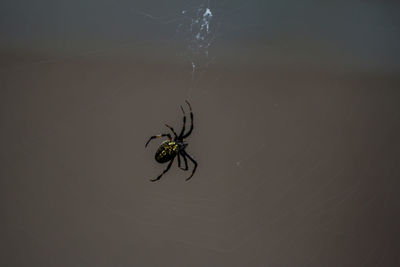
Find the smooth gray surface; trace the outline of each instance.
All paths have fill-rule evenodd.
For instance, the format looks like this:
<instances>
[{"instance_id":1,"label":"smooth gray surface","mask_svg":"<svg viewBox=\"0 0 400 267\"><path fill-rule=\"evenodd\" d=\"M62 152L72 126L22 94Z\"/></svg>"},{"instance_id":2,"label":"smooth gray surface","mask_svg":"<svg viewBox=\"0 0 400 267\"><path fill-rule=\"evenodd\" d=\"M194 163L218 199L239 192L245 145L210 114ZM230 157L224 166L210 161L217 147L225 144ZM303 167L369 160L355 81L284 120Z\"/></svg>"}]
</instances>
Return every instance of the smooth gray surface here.
<instances>
[{"instance_id":1,"label":"smooth gray surface","mask_svg":"<svg viewBox=\"0 0 400 267\"><path fill-rule=\"evenodd\" d=\"M178 13L195 2L176 1L169 5L156 1L128 1L78 4L51 8L46 1L40 1L32 13L27 6L3 2L3 16L0 72L1 142L0 191L1 199L0 266L399 266L398 243L400 116L399 72L397 4L374 1L353 1L327 5L310 1L304 3L249 1L212 1L215 20L220 26L210 49L211 64L201 66L192 77L185 30L174 35L178 23L154 17ZM186 98L192 102L195 119L195 127L187 151L199 161L198 171L190 182L184 182L189 173L179 170L176 165L157 183L148 182L166 167L153 161L157 140L145 149L144 144L149 136L167 131L164 122L180 128L182 121L180 108ZM136 7L136 11L124 17L125 11ZM69 13L75 20L64 20ZM30 18L36 23L23 23Z\"/></svg>"}]
</instances>

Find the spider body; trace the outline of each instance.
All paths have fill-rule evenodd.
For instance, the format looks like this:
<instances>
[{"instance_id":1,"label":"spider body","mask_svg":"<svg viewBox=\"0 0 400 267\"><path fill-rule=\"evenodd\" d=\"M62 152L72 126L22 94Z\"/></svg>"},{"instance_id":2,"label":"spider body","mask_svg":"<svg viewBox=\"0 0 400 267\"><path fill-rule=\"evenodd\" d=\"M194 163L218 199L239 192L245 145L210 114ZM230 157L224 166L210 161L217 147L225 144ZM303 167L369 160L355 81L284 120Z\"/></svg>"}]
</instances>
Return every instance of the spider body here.
<instances>
[{"instance_id":1,"label":"spider body","mask_svg":"<svg viewBox=\"0 0 400 267\"><path fill-rule=\"evenodd\" d=\"M183 142L166 140L167 141L162 142L158 149L157 150L155 156L156 161L159 163L165 163L169 161L176 156L179 151L185 148L187 144Z\"/></svg>"},{"instance_id":2,"label":"spider body","mask_svg":"<svg viewBox=\"0 0 400 267\"><path fill-rule=\"evenodd\" d=\"M151 136L145 145L146 148L150 141L156 138L167 137L169 139L161 143L157 150L155 154L155 160L159 163L165 163L169 162L167 168L156 178L150 181L156 181L160 179L170 168L176 157L178 158L178 167L186 171L188 170L187 158L195 165L190 176L185 180L189 180L193 175L197 167L197 163L185 150L188 144L184 141L191 133L193 129L193 115L190 103L186 101L190 109L190 115L191 123L189 131L185 134L186 116L185 112L181 105L181 109L183 113L183 125L180 133L178 136L172 127L168 125L166 125L171 131L175 138L171 138L171 134L167 133ZM181 167L181 157L183 158L185 165L184 169Z\"/></svg>"}]
</instances>

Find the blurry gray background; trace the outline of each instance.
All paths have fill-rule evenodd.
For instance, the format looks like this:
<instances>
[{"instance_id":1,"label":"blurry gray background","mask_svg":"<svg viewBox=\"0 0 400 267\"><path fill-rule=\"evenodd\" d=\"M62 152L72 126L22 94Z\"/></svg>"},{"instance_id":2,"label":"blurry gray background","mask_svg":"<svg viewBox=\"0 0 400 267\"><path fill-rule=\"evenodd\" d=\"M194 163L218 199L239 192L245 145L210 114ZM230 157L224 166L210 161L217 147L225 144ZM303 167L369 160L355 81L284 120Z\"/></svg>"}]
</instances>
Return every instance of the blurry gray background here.
<instances>
[{"instance_id":1,"label":"blurry gray background","mask_svg":"<svg viewBox=\"0 0 400 267\"><path fill-rule=\"evenodd\" d=\"M0 1L0 120L1 126L0 205L0 266L399 266L399 195L400 106L399 5L394 1L255 1L122 1ZM188 183L184 180L190 173L179 170L176 165L157 183L148 182L166 168L153 160L159 139L145 149L144 144L149 136L167 131L164 122L180 129L183 118L179 107L186 99L193 104L195 126L187 151L200 163L196 173ZM213 14L204 42L194 40L200 16L207 6Z\"/></svg>"}]
</instances>

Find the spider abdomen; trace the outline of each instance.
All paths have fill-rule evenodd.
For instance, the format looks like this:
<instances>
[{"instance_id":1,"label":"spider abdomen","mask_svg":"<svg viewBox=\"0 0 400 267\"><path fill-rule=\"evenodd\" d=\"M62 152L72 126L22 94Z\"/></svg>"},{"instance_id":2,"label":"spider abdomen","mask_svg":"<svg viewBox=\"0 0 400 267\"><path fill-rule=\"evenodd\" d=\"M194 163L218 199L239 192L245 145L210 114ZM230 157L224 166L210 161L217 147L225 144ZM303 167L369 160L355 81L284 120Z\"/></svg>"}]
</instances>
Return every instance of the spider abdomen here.
<instances>
[{"instance_id":1,"label":"spider abdomen","mask_svg":"<svg viewBox=\"0 0 400 267\"><path fill-rule=\"evenodd\" d=\"M178 144L174 141L166 140L168 141L164 141L157 150L155 156L156 161L160 163L164 163L169 161L176 156L176 155L178 151Z\"/></svg>"}]
</instances>

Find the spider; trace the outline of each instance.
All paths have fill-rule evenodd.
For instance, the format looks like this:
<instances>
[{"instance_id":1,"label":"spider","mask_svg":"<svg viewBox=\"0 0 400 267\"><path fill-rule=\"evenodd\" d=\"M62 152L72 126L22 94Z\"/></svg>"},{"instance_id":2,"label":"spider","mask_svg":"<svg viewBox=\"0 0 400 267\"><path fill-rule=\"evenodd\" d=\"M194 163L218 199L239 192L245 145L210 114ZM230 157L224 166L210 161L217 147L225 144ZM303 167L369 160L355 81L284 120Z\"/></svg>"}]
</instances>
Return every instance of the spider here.
<instances>
[{"instance_id":1,"label":"spider","mask_svg":"<svg viewBox=\"0 0 400 267\"><path fill-rule=\"evenodd\" d=\"M165 126L169 128L175 137L172 139L171 135L168 133L151 136L145 145L146 148L150 141L154 139L164 137L168 137L168 140L161 143L155 154L155 160L159 163L164 163L169 162L167 167L157 178L149 180L153 182L157 181L169 170L173 163L176 155L178 159L178 167L186 172L188 170L187 157L195 165L190 176L185 180L188 181L192 177L196 170L198 164L185 150L188 144L188 143L184 141L191 134L193 130L193 115L191 106L189 102L185 101L188 105L190 110L190 115L191 123L189 131L185 134L186 115L184 110L182 106L180 106L183 113L183 126L179 135L177 135L173 128L165 123ZM181 155L184 161L185 165L184 169L181 166Z\"/></svg>"}]
</instances>

